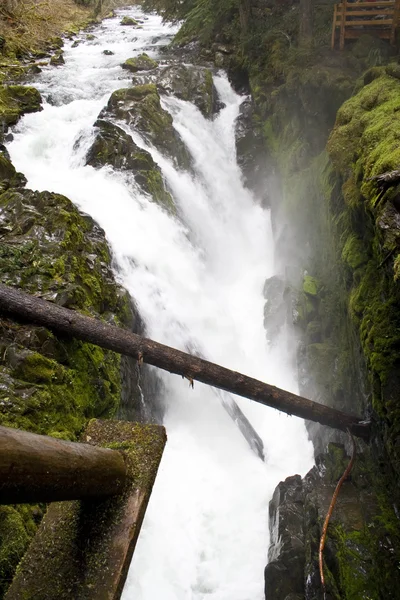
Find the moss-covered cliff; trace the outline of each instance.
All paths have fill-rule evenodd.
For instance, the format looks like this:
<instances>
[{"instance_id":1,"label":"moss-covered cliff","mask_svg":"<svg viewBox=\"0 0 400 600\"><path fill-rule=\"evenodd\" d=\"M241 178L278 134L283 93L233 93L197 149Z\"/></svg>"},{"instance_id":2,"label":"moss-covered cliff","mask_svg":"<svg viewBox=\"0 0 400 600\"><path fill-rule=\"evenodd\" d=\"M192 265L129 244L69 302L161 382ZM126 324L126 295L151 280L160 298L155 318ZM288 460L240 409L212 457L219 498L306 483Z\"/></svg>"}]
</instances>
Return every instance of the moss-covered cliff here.
<instances>
[{"instance_id":1,"label":"moss-covered cliff","mask_svg":"<svg viewBox=\"0 0 400 600\"><path fill-rule=\"evenodd\" d=\"M399 387L399 316L400 300L397 268L399 222L397 205L398 185L395 174L388 183L378 177L398 168L398 64L386 56L387 66L371 66L376 60L370 50L381 46L372 39L363 39L341 56L333 52L313 67L297 65L297 73L289 67L282 80L272 84L255 73L250 78L258 108L258 125L264 133L271 176L268 193L277 237L279 269L283 284L292 296L292 315L299 337L298 360L301 392L307 396L340 409L373 419L373 437L368 447L360 447L363 483L374 495L373 509L360 530L346 523L347 506L338 522L329 529L330 542L327 551L330 593L333 597L357 599L367 593L369 598L396 597L398 587L399 543L399 526L396 512L399 499L398 409ZM306 553L313 552L316 563L317 541L326 508L316 497L315 503L321 514L305 532ZM342 435L309 423L308 428L318 455L330 440L347 442ZM306 558L302 581L311 582L304 592L307 598L319 598L317 570L314 574ZM355 474L352 485L359 486L359 479ZM286 598L282 591L273 598ZM307 518L306 502L302 519ZM271 584L267 569L267 585ZM365 502L359 498L354 505Z\"/></svg>"}]
</instances>

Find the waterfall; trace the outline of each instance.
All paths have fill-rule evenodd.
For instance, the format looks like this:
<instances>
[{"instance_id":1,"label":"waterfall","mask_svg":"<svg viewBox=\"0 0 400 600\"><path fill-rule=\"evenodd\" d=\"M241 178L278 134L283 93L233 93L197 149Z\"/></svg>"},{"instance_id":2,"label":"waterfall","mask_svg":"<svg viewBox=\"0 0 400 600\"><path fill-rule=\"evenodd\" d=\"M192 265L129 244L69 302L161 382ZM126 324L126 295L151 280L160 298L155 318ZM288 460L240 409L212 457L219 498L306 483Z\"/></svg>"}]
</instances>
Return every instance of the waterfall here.
<instances>
[{"instance_id":1,"label":"waterfall","mask_svg":"<svg viewBox=\"0 0 400 600\"><path fill-rule=\"evenodd\" d=\"M124 10L95 28L93 40L83 40L76 48L69 41L65 48L65 66L58 68L46 67L34 83L46 99L43 112L25 116L18 126L9 149L14 165L27 176L29 188L64 193L83 211L91 215L105 231L114 256L117 277L135 299L145 323L149 337L180 349L195 351L224 366L296 392L297 388L288 332L282 331L275 345L269 348L263 327L263 283L274 274L274 252L270 215L242 184L240 171L236 163L234 130L242 98L233 91L224 73L216 74L214 83L224 107L214 120L206 120L193 104L170 97L162 100L192 158L192 172L179 171L171 159L146 144L135 131L129 131L136 143L148 149L161 168L177 207L176 217L165 211L128 182L126 176L109 168L96 169L85 165L85 155L93 137L93 124L113 90L131 85L131 77L119 66L124 60L145 50L153 59L159 57L159 50L176 30L156 15L143 16L138 7ZM221 393L196 382L192 390L186 380L164 373L167 443L123 595L123 600L261 600L263 596L263 575L268 545L268 502L277 483L289 475L306 472L312 464L312 450L302 421L243 399L235 399L262 439L267 460L263 462L254 454L222 406ZM125 14L144 20L142 30L119 26L120 17ZM115 54L104 55L105 48Z\"/></svg>"}]
</instances>

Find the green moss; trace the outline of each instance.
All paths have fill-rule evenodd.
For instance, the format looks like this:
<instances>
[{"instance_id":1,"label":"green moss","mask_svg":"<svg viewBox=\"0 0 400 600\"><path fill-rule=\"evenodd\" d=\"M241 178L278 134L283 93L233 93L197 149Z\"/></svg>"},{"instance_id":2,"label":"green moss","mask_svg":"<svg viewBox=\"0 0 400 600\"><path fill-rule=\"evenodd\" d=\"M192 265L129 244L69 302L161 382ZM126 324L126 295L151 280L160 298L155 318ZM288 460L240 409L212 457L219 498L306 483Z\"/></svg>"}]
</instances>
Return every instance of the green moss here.
<instances>
[{"instance_id":1,"label":"green moss","mask_svg":"<svg viewBox=\"0 0 400 600\"><path fill-rule=\"evenodd\" d=\"M352 269L356 269L364 264L368 261L368 252L364 241L356 236L355 234L351 234L347 239L342 251L342 258Z\"/></svg>"},{"instance_id":2,"label":"green moss","mask_svg":"<svg viewBox=\"0 0 400 600\"><path fill-rule=\"evenodd\" d=\"M22 557L30 541L30 536L27 531L21 514L11 506L4 507L0 507L0 539L2 542L0 545L0 596L2 597L12 578L16 565Z\"/></svg>"},{"instance_id":3,"label":"green moss","mask_svg":"<svg viewBox=\"0 0 400 600\"><path fill-rule=\"evenodd\" d=\"M317 279L309 275L305 275L303 282L303 292L311 296L316 296L318 293L319 283Z\"/></svg>"},{"instance_id":4,"label":"green moss","mask_svg":"<svg viewBox=\"0 0 400 600\"><path fill-rule=\"evenodd\" d=\"M41 97L39 91L32 87L16 85L2 86L0 84L0 123L6 126L15 124L24 113L35 112L41 110Z\"/></svg>"},{"instance_id":5,"label":"green moss","mask_svg":"<svg viewBox=\"0 0 400 600\"><path fill-rule=\"evenodd\" d=\"M136 57L127 59L122 65L123 68L135 73L139 71L146 71L155 69L158 65L157 61L150 58L145 52Z\"/></svg>"},{"instance_id":6,"label":"green moss","mask_svg":"<svg viewBox=\"0 0 400 600\"><path fill-rule=\"evenodd\" d=\"M38 353L30 352L23 355L17 367L12 370L12 376L23 381L34 383L48 383L57 382L61 383L65 380L64 368L55 361L47 358Z\"/></svg>"}]
</instances>

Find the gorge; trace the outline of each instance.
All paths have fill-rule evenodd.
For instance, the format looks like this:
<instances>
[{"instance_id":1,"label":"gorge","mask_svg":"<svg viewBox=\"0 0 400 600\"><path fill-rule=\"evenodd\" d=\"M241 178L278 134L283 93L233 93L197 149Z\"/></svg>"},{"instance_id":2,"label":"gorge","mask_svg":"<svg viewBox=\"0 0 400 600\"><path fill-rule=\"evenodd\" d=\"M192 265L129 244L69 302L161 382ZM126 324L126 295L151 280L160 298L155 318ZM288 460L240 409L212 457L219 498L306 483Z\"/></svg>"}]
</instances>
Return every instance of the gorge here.
<instances>
[{"instance_id":1,"label":"gorge","mask_svg":"<svg viewBox=\"0 0 400 600\"><path fill-rule=\"evenodd\" d=\"M364 40L351 55L297 49L273 28L274 6L255 1L252 17L272 15L266 54L252 67L238 60L228 18L210 49L189 41L190 19L178 35L182 47L168 46L179 26L162 23L161 17L130 6L64 43L62 54L56 49L59 65L40 65L41 73L29 76L30 94L42 111L23 116L1 149L1 280L56 302L131 328L152 338L319 401L373 419L374 431L371 448L360 442L355 473L344 489L325 554L331 598L396 598L398 570L397 474L398 316L396 187L377 194L373 177L396 168L398 67L385 47ZM57 338L45 329L2 320L1 423L73 440L89 417L118 415L123 418L164 421L168 442L122 598L245 600L265 597L286 600L322 598L316 563L318 536L334 486L346 463L346 435L306 424L316 453L316 465L303 421L234 398L263 444L265 463L251 449L222 406L233 402L227 394L160 373L87 344ZM3 591L39 520L43 507L2 508ZM291 36L296 3L281 6L279 15ZM264 585L263 572L269 543L269 561ZM246 47L248 60L256 50Z\"/></svg>"}]
</instances>

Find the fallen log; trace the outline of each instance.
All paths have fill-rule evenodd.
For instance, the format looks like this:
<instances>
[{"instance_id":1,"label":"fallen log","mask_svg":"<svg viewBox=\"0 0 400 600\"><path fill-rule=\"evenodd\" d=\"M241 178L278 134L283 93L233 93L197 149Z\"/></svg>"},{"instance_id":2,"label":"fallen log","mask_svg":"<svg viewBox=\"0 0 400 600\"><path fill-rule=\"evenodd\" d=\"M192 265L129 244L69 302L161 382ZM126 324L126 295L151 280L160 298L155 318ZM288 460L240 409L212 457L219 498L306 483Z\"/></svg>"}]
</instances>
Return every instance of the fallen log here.
<instances>
[{"instance_id":1,"label":"fallen log","mask_svg":"<svg viewBox=\"0 0 400 600\"><path fill-rule=\"evenodd\" d=\"M334 428L345 431L349 429L354 436L369 439L370 424L355 416L320 404L197 357L156 342L115 326L109 325L71 310L59 306L0 283L0 312L19 317L34 323L44 325L57 332L61 332L116 352L134 357L139 363L144 362L186 378L192 383L195 380L255 401L278 410Z\"/></svg>"},{"instance_id":2,"label":"fallen log","mask_svg":"<svg viewBox=\"0 0 400 600\"><path fill-rule=\"evenodd\" d=\"M69 442L12 428L0 427L0 504L32 503L108 497L120 493L125 485L127 469L123 455L115 450L94 447L88 444Z\"/></svg>"}]
</instances>

